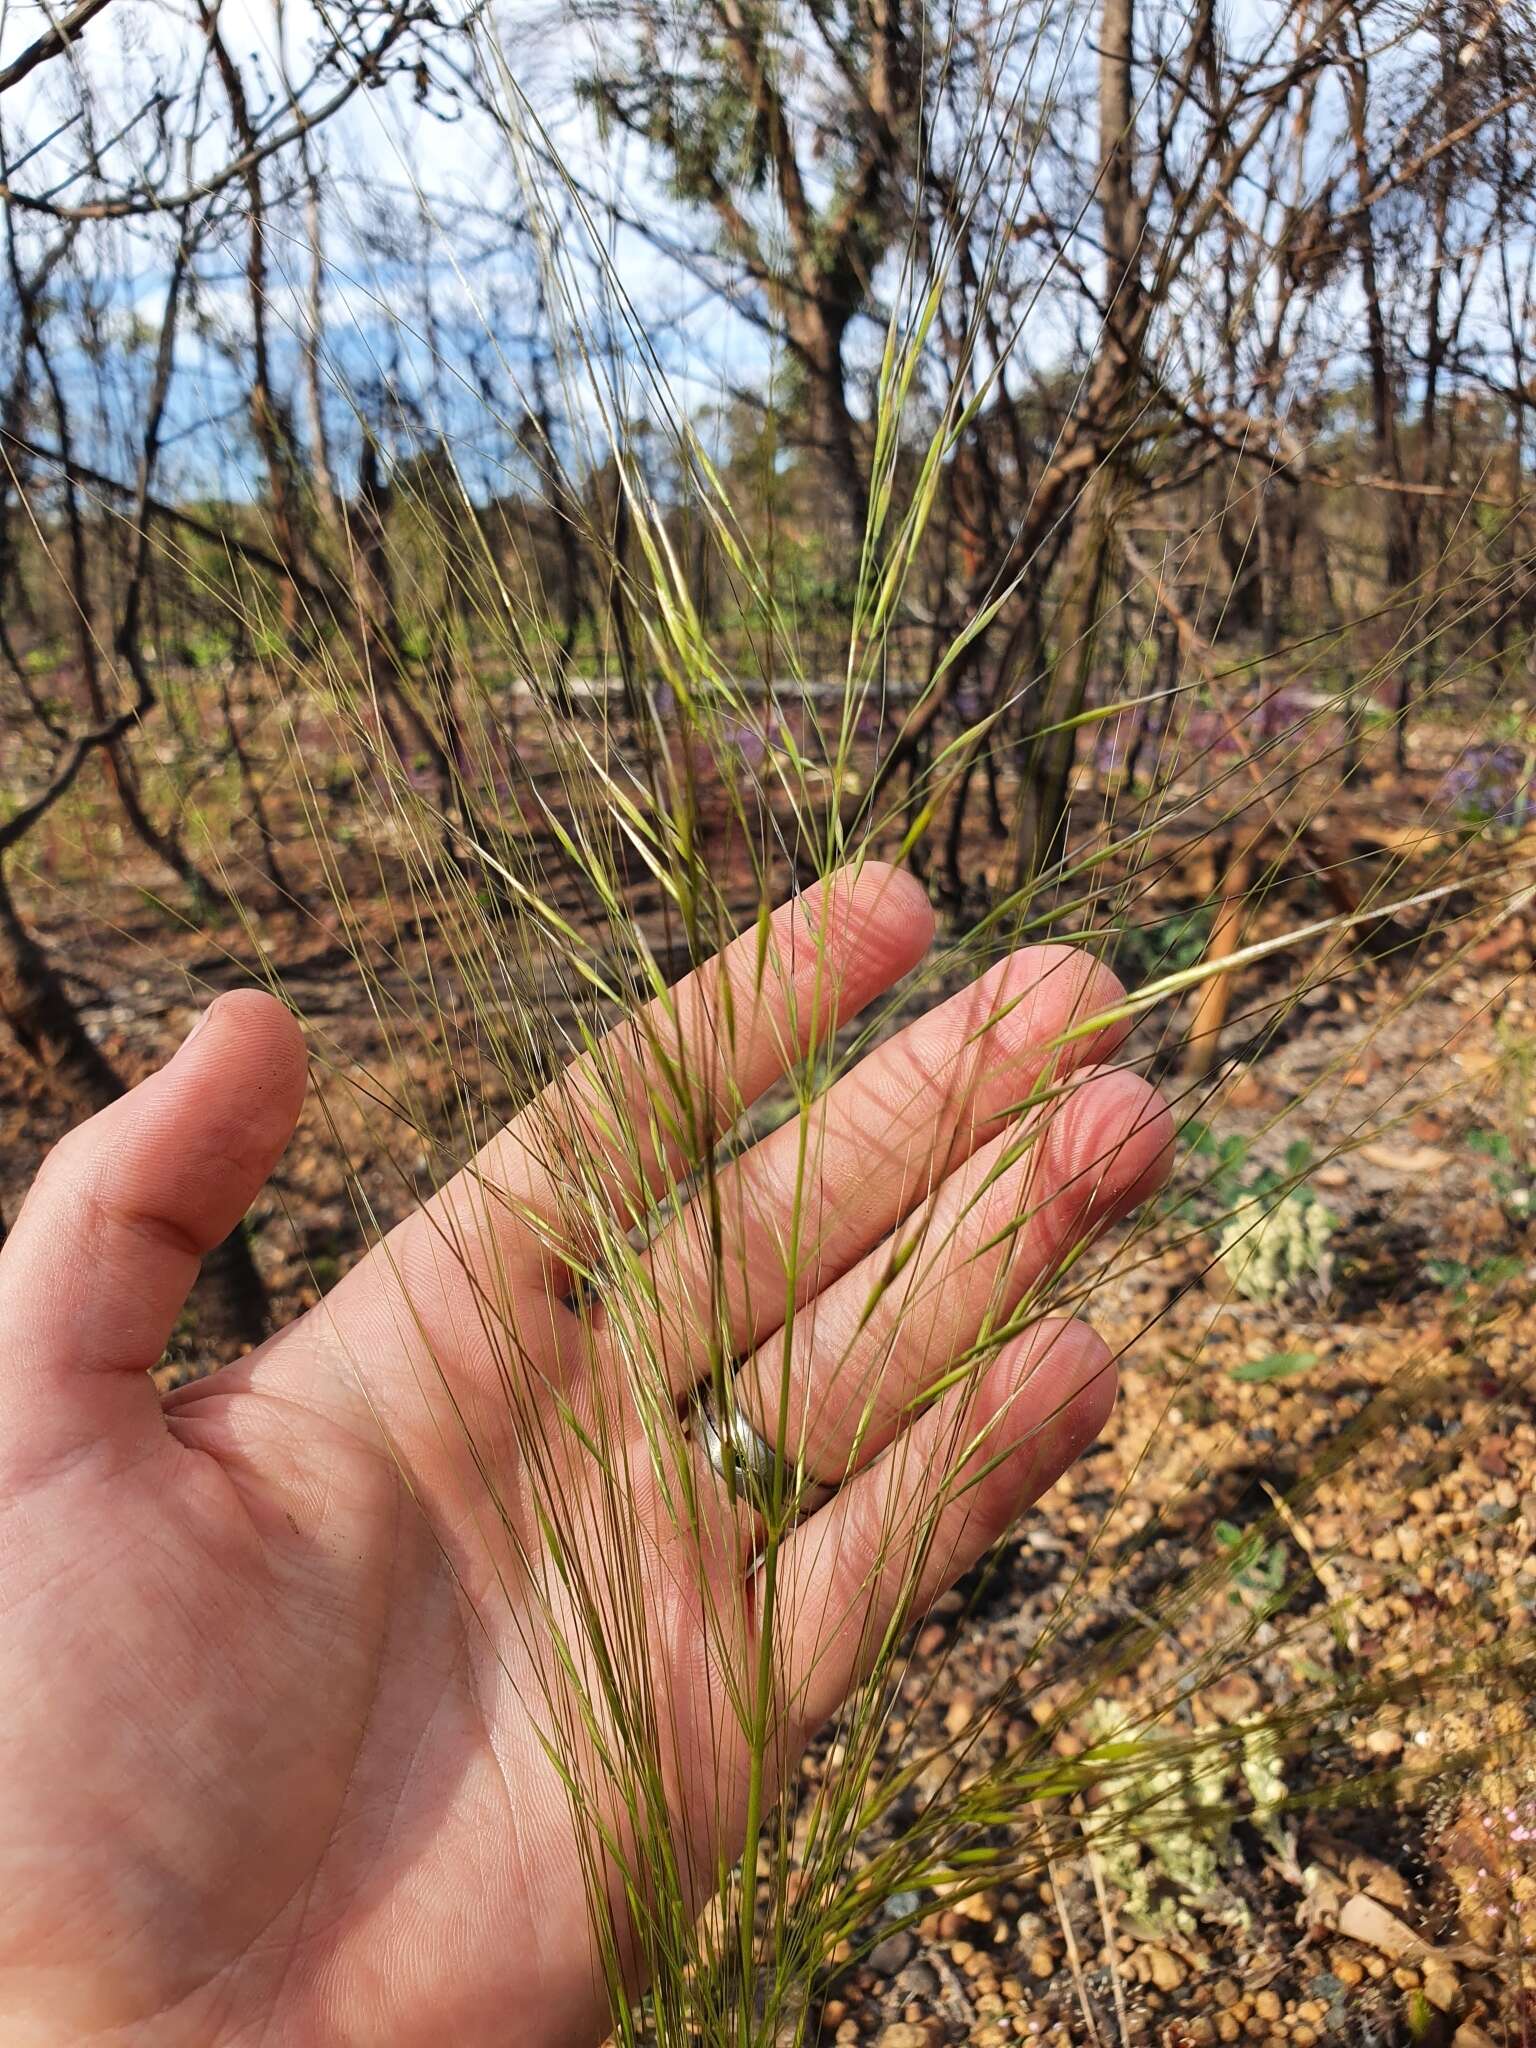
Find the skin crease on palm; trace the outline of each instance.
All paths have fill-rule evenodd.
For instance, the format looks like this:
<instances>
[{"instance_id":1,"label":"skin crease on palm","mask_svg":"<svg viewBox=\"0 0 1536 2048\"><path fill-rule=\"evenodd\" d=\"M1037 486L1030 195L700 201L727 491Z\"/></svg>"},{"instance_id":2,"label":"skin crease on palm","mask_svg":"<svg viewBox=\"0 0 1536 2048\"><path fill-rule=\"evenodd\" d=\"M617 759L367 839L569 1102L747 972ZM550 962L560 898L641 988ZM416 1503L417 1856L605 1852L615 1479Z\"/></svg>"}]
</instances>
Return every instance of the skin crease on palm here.
<instances>
[{"instance_id":1,"label":"skin crease on palm","mask_svg":"<svg viewBox=\"0 0 1536 2048\"><path fill-rule=\"evenodd\" d=\"M473 1231L489 1232L531 1404L562 1391L578 1411L623 1351L599 1304L578 1318L556 1250L563 1198L541 1130L590 1131L584 1178L624 1219L664 1190L676 1158L618 1159L591 1104L617 1085L634 1112L646 1103L646 1032L630 1026L500 1136L462 1178L386 1239L320 1304L240 1362L161 1399L150 1377L205 1253L244 1213L290 1138L307 1083L300 1029L275 1000L251 990L221 997L166 1067L61 1143L44 1165L0 1259L0 2037L9 2048L115 2043L582 2048L604 2037L607 2011L567 1796L540 1743L524 1579L489 1548L466 1427L507 1501L526 1492ZM1119 992L1087 957L1049 946L1016 954L869 1054L819 1105L800 1294L817 1298L791 1322L791 1397L808 1417L806 1464L845 1483L780 1549L781 1613L793 1617L777 1749L791 1759L855 1681L902 1575L873 1568L893 1486L990 1420L984 1476L946 1498L919 1574L915 1612L984 1552L1103 1427L1115 1379L1106 1348L1082 1323L1038 1324L922 1413L904 1406L974 1340L983 1318L1161 1181L1172 1137L1166 1112L1143 1081L1113 1068L1114 1028L1041 1051ZM767 964L752 932L654 1013L680 1065L730 1073L721 1123L780 1076L795 1045L853 1016L921 960L934 926L913 881L870 863L775 913ZM680 1734L669 1794L680 1865L711 1874L741 1841L747 1760L687 1591L706 1572L750 1572L751 1540L700 1562L664 1512L643 1512L638 1523L654 1555L654 1685ZM731 1261L718 1306L742 1365L741 1404L771 1432L783 1353L785 1222L797 1133L784 1125L729 1172L723 1204ZM709 1362L696 1305L706 1251L686 1209L653 1236L655 1344L683 1404ZM919 1219L949 1232L944 1285L892 1296L884 1332L860 1322L893 1235ZM1041 1143L1013 1162L1008 1124L1046 1068L1063 1090ZM466 1425L443 1428L446 1396Z\"/></svg>"}]
</instances>

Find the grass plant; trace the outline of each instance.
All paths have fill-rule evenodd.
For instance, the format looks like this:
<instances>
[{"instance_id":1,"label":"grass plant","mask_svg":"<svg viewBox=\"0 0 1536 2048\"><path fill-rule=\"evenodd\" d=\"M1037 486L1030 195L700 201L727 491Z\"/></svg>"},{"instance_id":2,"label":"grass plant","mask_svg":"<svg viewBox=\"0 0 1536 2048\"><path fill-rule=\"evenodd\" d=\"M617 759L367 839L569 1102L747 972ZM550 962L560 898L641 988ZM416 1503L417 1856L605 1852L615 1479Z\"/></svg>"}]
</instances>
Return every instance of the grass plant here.
<instances>
[{"instance_id":1,"label":"grass plant","mask_svg":"<svg viewBox=\"0 0 1536 2048\"><path fill-rule=\"evenodd\" d=\"M1126 1059L1163 1085L1182 1131L1171 1193L1102 1243L1075 1245L1017 1299L1000 1289L977 1334L912 1404L974 1389L1005 1343L1099 1298L1177 1245L1251 1268L1280 1216L1328 1216L1312 1177L1399 1132L1438 1090L1408 1062L1360 1109L1356 1042L1246 1137L1264 1186L1221 1153L1232 1087L1266 1068L1315 1008L1362 975L1391 983L1375 1031L1441 995L1536 881L1529 831L1467 829L1465 801L1418 776L1413 817L1371 845L1327 831L1352 734L1330 679L1346 670L1363 702L1446 633L1447 611L1397 601L1388 644L1362 673L1359 616L1232 662L1189 641L1170 686L1111 690L1044 730L1029 725L1044 667L945 732L898 787L877 769L890 736L938 690L1032 567L1018 563L905 694L895 630L943 473L1007 367L1007 337L935 329L970 199L955 194L952 239L910 244L884 284L889 316L866 435L871 485L837 677L807 667L794 614L604 254L602 235L487 17L475 53L520 181L556 330L569 443L521 440L558 502L580 509L575 470L605 463L626 513L627 551L591 516L581 536L612 582L612 627L573 678L528 552L518 573L490 540L450 441L421 426L436 463L394 573L398 610L450 612L458 623L448 669L371 635L346 645L324 619L283 621L277 582L244 566L209 591L260 664L270 785L295 803L325 898L282 903L209 811L198 853L242 912L228 944L285 992L285 920L325 921L371 1009L383 1056L362 1072L315 1013L305 1019L364 1235L458 1171L571 1060L581 1075L540 1136L562 1208L540 1225L569 1272L587 1344L621 1365L584 1410L532 1399L513 1274L498 1267L490 1222L507 1196L492 1174L442 1226L442 1254L469 1269L504 1405L487 1418L429 1386L445 1437L468 1440L485 1490L473 1507L540 1591L536 1716L580 1841L616 2042L779 2048L808 2039L817 1988L842 1959L940 1905L1077 1858L1142 1891L1159 1872L1209 1906L1235 1817L1279 1843L1293 1819L1372 1796L1337 1732L1413 1691L1518 1693L1528 1659L1455 1643L1413 1670L1336 1670L1252 1718L1191 1721L1190 1706L1292 1630L1317 1586L1268 1563L1313 1491L1413 1409L1438 1356L1418 1357L1259 1518L1209 1537L1207 1557L1139 1610L1080 1641L1082 1559L1067 1562L1057 1612L963 1729L925 1748L914 1735L936 1671L912 1653L923 1572L947 1505L986 1475L997 1417L959 1400L941 1459L892 1464L873 1572L902 1575L894 1616L863 1644L861 1685L819 1732L791 1696L787 1645L859 1618L796 1611L780 1579L812 1419L794 1399L799 1318L816 1293L825 1093L904 1020L1021 946L1060 943L1147 973L1111 1000L1080 1003L1004 1119L1012 1134L972 1199L1038 1153L1073 1090L1065 1060L1081 1041L1123 1027ZM1079 764L1069 830L1040 866L999 858L911 974L840 1029L824 961L797 954L791 1000L805 1027L762 1100L740 1093L737 1043L782 962L770 938L775 905L886 860L923 867L982 751L999 737L1009 777L1070 729ZM660 1300L682 1276L714 1399L729 1404L744 1284L780 1349L773 1500L747 1573L721 1571L720 1498L702 1478ZM639 1542L631 1432L638 1417L649 1481L704 1563L681 1597L704 1613L715 1719L685 1728L656 1682L654 1593ZM857 1324L861 1346L933 1311L970 1212L943 1220L925 1185ZM742 1279L739 1159L767 1132L793 1132L773 1277ZM679 1060L675 983L746 934L758 981L711 1018L714 1058ZM1202 1610L1204 1647L1068 1756L1055 1739ZM700 619L688 565L704 535L753 630L726 643ZM680 1781L720 1803L716 1858L691 1863L671 1817ZM1214 1064L1190 1063L1182 1041L1212 988L1231 991ZM1101 741L1156 718L1133 784L1093 765ZM638 1100L602 1048L626 1016L654 1080ZM957 1069L947 1114L959 1132L991 1057L985 1033ZM500 1498L490 1438L510 1432L533 1508ZM850 1464L878 1423L880 1374L865 1369ZM675 1162L675 1192L656 1207L637 1193L655 1156ZM599 1483L597 1522L571 1514L573 1467ZM1030 1202L988 1231L989 1252L1036 1219ZM1480 1768L1476 1749L1438 1761L1447 1784ZM1115 453L1099 464L1105 489L1136 496ZM208 573L169 530L155 533L190 577ZM432 744L398 743L396 702ZM1518 715L1496 699L1477 714L1488 730ZM1024 200L1023 146L1007 187Z\"/></svg>"}]
</instances>

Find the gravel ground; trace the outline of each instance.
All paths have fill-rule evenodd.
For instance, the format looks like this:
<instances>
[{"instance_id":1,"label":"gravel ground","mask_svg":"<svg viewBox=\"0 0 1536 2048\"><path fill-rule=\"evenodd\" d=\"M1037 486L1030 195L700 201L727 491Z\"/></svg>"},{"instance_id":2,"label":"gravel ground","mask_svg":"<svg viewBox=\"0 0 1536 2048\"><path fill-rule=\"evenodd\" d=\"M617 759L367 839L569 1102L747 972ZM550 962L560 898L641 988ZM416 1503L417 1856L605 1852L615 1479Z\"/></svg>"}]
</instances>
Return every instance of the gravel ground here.
<instances>
[{"instance_id":1,"label":"gravel ground","mask_svg":"<svg viewBox=\"0 0 1536 2048\"><path fill-rule=\"evenodd\" d=\"M1261 1065L1227 1075L1219 1126L1252 1134L1248 1166L1270 1164L1303 1132L1324 1161L1315 1182L1337 1219L1333 1283L1324 1297L1263 1307L1235 1296L1201 1231L1168 1218L1094 1297L1098 1322L1127 1349L1120 1402L1107 1434L977 1582L918 1634L889 1752L943 1740L974 1770L1012 1752L1078 1758L1105 1735L1105 1700L1135 1735L1209 1755L1214 1778L1162 1796L1142 1777L1141 1839L1125 1847L1062 1799L1057 1853L1046 1856L1039 1816L1019 1831L1017 1881L969 1895L936 1896L835 1980L818 2009L819 2041L905 2048L1009 2043L1433 2043L1511 2048L1536 2033L1536 1768L1528 1706L1536 1599L1536 1243L1499 1193L1477 1136L1512 1111L1502 1047L1530 1031L1523 942L1450 996L1398 1013L1389 989L1330 1008ZM1267 1812L1240 1771L1244 1728L1276 1728L1279 1809ZM1296 1361L1288 1376L1238 1377L1276 1359ZM1235 1568L1209 1582L1224 1540Z\"/></svg>"}]
</instances>

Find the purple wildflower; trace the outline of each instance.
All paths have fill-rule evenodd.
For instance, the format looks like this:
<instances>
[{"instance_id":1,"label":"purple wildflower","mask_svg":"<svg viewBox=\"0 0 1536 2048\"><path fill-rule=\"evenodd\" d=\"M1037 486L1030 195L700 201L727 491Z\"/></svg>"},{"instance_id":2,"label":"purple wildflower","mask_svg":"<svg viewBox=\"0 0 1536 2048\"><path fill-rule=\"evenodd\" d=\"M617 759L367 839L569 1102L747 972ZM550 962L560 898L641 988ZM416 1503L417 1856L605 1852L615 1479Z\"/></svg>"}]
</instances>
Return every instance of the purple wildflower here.
<instances>
[{"instance_id":1,"label":"purple wildflower","mask_svg":"<svg viewBox=\"0 0 1536 2048\"><path fill-rule=\"evenodd\" d=\"M1477 823L1523 826L1536 804L1536 781L1527 751L1511 741L1470 745L1443 778L1440 787L1441 800L1458 816Z\"/></svg>"}]
</instances>

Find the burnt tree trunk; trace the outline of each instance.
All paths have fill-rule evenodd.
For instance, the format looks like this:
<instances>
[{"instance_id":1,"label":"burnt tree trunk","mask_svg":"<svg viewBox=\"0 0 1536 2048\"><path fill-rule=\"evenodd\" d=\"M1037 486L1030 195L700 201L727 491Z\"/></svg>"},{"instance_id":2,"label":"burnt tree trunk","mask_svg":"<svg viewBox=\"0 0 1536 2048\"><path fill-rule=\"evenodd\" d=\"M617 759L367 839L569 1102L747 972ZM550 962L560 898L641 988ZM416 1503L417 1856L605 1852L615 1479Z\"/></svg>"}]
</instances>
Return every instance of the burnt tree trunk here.
<instances>
[{"instance_id":1,"label":"burnt tree trunk","mask_svg":"<svg viewBox=\"0 0 1536 2048\"><path fill-rule=\"evenodd\" d=\"M1146 294L1141 273L1143 209L1136 190L1136 106L1134 72L1135 0L1104 0L1100 11L1098 196L1105 254L1105 321L1089 392L1089 410L1100 428L1099 453L1079 492L1066 554L1064 591L1058 614L1054 650L1034 732L1026 745L1015 854L1016 885L1032 882L1064 853L1077 735L1070 723L1086 704L1099 632L1106 573L1112 549L1117 469L1116 434L1138 371Z\"/></svg>"},{"instance_id":2,"label":"burnt tree trunk","mask_svg":"<svg viewBox=\"0 0 1536 2048\"><path fill-rule=\"evenodd\" d=\"M23 918L12 894L4 864L0 859L0 1011L18 1044L71 1104L90 1114L116 1099L124 1091L124 1081L88 1033L60 975Z\"/></svg>"}]
</instances>

